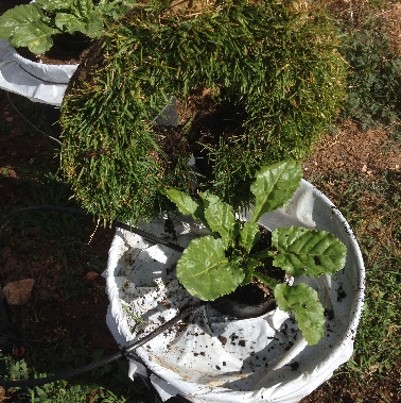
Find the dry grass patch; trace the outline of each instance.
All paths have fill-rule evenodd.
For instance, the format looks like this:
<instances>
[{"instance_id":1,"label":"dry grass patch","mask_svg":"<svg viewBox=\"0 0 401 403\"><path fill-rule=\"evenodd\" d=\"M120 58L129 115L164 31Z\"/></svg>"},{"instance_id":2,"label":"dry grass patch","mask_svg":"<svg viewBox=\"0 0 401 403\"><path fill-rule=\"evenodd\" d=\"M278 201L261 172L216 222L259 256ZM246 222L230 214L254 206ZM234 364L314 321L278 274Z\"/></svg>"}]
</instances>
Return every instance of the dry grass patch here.
<instances>
[{"instance_id":1,"label":"dry grass patch","mask_svg":"<svg viewBox=\"0 0 401 403\"><path fill-rule=\"evenodd\" d=\"M305 171L312 171L318 168L319 175L328 175L334 171L343 170L349 173L357 173L366 176L367 178L371 177L373 173L382 173L388 170L396 172L401 172L401 150L399 144L390 138L392 134L386 129L379 129L363 131L359 130L356 123L349 121L344 121L335 134L329 134L317 144L311 156L304 165Z\"/></svg>"},{"instance_id":2,"label":"dry grass patch","mask_svg":"<svg viewBox=\"0 0 401 403\"><path fill-rule=\"evenodd\" d=\"M391 5L391 8L383 12L384 25L385 29L390 41L391 46L394 51L397 55L401 57L401 3Z\"/></svg>"}]
</instances>

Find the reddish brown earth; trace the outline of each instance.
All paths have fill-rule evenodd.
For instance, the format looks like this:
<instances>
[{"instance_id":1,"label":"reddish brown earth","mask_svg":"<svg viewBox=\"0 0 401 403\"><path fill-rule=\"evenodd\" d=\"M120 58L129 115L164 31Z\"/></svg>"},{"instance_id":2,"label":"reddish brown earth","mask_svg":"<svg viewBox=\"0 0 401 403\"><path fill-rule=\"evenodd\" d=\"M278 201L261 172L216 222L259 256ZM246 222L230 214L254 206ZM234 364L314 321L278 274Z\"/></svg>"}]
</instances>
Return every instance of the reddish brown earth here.
<instances>
[{"instance_id":1,"label":"reddish brown earth","mask_svg":"<svg viewBox=\"0 0 401 403\"><path fill-rule=\"evenodd\" d=\"M0 234L0 282L2 286L10 282L27 278L35 280L32 296L26 305L11 307L30 349L45 345L78 345L83 334L85 347L89 351L101 349L105 352L115 352L117 347L105 323L108 300L105 290L105 280L99 274L104 268L113 231L101 228L96 230L96 223L90 218L67 217L67 221L74 220L82 229L66 235L64 240L62 235L53 241L47 232L53 221L48 219L42 226L38 215L32 223L32 215L19 215L3 228ZM38 204L35 200L45 187L40 184L41 178L37 171L56 173L59 166L55 151L56 144L40 134L23 120L10 104L4 91L0 92L0 217L17 208ZM32 115L31 120L49 133L55 135L46 116L49 107L35 105L36 120ZM63 245L71 245L72 250L63 250ZM53 197L57 198L59 189L55 188ZM14 102L21 98L11 96Z\"/></svg>"}]
</instances>

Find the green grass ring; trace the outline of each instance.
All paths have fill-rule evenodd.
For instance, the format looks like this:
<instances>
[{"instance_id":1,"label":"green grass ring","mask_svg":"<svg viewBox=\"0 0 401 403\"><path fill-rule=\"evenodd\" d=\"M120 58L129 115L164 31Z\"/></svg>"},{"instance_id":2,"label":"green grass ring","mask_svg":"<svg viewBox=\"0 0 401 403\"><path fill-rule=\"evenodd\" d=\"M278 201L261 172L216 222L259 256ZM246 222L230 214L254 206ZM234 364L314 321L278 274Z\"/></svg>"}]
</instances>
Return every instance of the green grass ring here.
<instances>
[{"instance_id":1,"label":"green grass ring","mask_svg":"<svg viewBox=\"0 0 401 403\"><path fill-rule=\"evenodd\" d=\"M156 216L168 206L160 190L165 186L174 186L186 191L193 191L195 182L204 189L210 188L227 202L238 206L249 197L242 192L260 166L288 157L300 158L336 115L344 96L345 67L337 48L339 35L324 15L310 15L308 10L297 10L292 1L261 0L257 2L241 0L236 2L223 2L195 12L167 7L138 7L109 29L92 50L86 62L81 65L67 90L62 107L61 121L63 133L62 166L66 177L84 208L108 221L116 219L132 222ZM171 131L155 129L155 118L173 95L181 108L202 91L207 94L208 108L217 113L217 120L224 120L224 105L230 105L230 117L235 123L228 134L217 125L214 129L220 136L206 144L194 134L202 119L192 119L203 114L202 110L192 110L190 118L180 124L171 141ZM206 179L187 163L191 156L206 147L211 163L210 174Z\"/></svg>"}]
</instances>

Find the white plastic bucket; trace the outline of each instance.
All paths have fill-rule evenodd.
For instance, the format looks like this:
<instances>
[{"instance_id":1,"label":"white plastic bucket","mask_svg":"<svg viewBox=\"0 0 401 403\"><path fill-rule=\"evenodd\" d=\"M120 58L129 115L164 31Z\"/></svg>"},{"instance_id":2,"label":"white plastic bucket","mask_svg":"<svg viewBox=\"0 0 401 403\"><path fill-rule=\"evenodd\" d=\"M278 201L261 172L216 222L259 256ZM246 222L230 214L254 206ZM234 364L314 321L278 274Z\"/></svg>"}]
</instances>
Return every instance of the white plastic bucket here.
<instances>
[{"instance_id":1,"label":"white plastic bucket","mask_svg":"<svg viewBox=\"0 0 401 403\"><path fill-rule=\"evenodd\" d=\"M319 293L321 300L327 311L326 329L324 338L316 346L308 346L292 319L285 313L278 309L259 318L229 321L208 306L198 308L193 321L166 331L136 351L142 363L131 360L130 377L137 371L148 376L163 400L178 394L193 402L297 402L332 376L332 372L351 357L355 335L363 304L364 288L364 264L358 244L344 217L323 194L306 181L302 181L301 185L289 203L283 208L264 215L261 220L270 230L280 226L297 225L326 230L340 238L347 245L348 253L345 268L334 275L307 280ZM139 236L122 229L117 229L109 253L108 267L105 273L110 301L107 323L118 344L123 345L136 338L141 337L176 315L177 311L193 300L176 280L173 268L180 254L164 246L151 244ZM192 237L204 234L205 230L188 221L177 219L177 243L183 246L187 245ZM141 227L154 235L169 238L160 219Z\"/></svg>"},{"instance_id":2,"label":"white plastic bucket","mask_svg":"<svg viewBox=\"0 0 401 403\"><path fill-rule=\"evenodd\" d=\"M17 52L8 42L0 40L0 88L17 94L25 97L35 102L47 103L51 105L60 106L69 81L79 65L51 65L34 62L21 56Z\"/></svg>"}]
</instances>

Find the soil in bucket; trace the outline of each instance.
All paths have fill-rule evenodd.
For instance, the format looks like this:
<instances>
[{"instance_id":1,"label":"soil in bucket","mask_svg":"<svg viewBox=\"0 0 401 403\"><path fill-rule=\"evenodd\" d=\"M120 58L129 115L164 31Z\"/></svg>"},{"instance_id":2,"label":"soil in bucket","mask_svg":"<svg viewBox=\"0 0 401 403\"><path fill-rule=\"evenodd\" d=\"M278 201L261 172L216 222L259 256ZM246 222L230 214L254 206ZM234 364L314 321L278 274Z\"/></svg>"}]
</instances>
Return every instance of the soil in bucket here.
<instances>
[{"instance_id":1,"label":"soil in bucket","mask_svg":"<svg viewBox=\"0 0 401 403\"><path fill-rule=\"evenodd\" d=\"M247 284L239 287L233 293L219 298L210 304L221 313L237 319L244 319L258 317L263 315L275 309L277 307L273 291L270 287L256 279ZM272 263L272 258L265 258L263 262L264 266L259 269L261 273L283 283L285 277L285 273L282 269L274 267ZM270 246L271 242L271 232L261 226L261 235L260 239L254 248L253 252L261 251Z\"/></svg>"}]
</instances>

